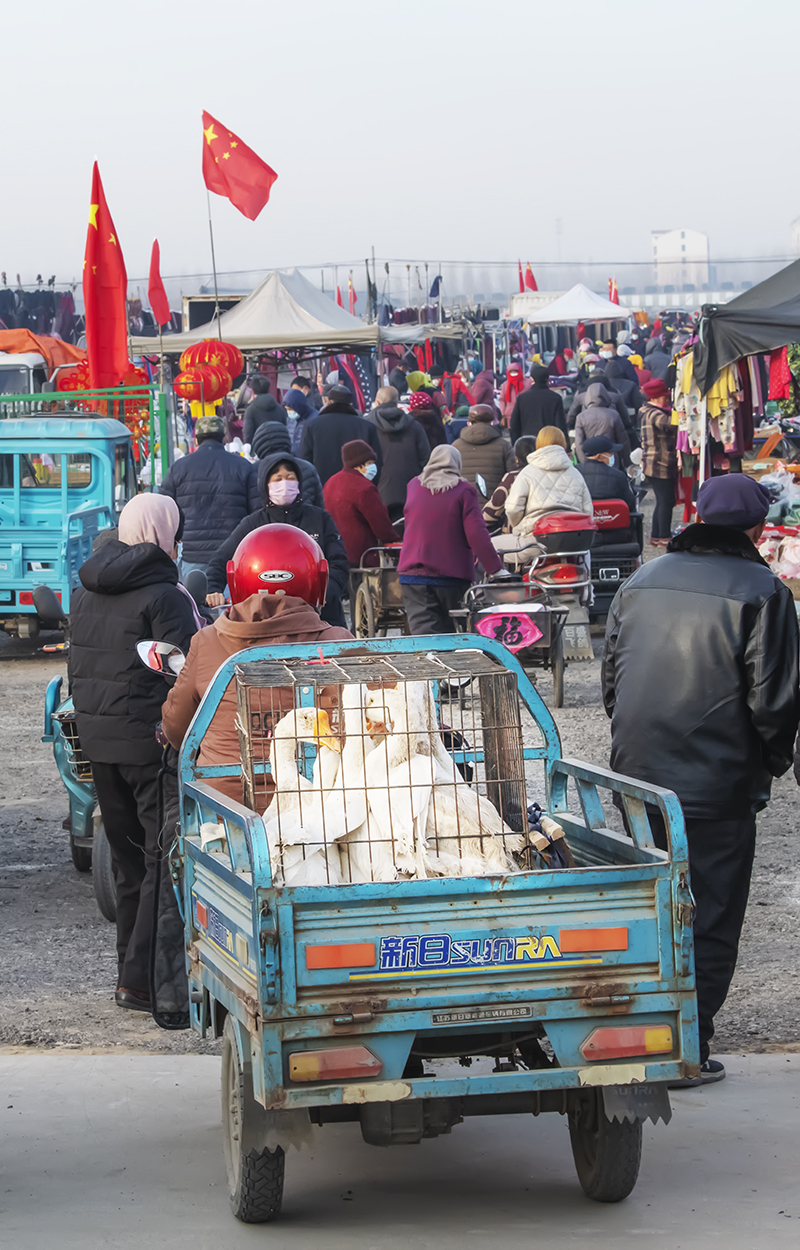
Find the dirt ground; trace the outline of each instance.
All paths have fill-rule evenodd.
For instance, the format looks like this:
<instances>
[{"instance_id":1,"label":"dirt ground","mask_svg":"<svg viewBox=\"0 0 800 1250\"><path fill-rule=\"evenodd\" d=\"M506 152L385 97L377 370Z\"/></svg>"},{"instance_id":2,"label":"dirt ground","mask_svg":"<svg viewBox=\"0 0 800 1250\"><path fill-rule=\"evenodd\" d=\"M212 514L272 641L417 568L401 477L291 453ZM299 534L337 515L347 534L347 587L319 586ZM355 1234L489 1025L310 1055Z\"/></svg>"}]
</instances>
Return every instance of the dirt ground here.
<instances>
[{"instance_id":1,"label":"dirt ground","mask_svg":"<svg viewBox=\"0 0 800 1250\"><path fill-rule=\"evenodd\" d=\"M114 929L97 911L90 874L79 874L71 863L68 835L61 826L69 807L48 745L41 742L45 688L52 676L66 674L61 658L6 658L15 650L0 642L0 760L0 932L0 1047L129 1049L157 1052L194 1052L214 1049L188 1033L164 1033L147 1017L115 1008L113 996L115 970ZM717 1051L760 1051L795 1047L800 1039L800 1000L795 989L800 923L800 874L797 835L800 813L800 792L790 775L775 784L773 802L759 820L758 852L739 965L729 1000L718 1018ZM562 735L564 754L604 766L609 753L609 725L600 701L598 660L570 665L566 675L566 706L555 714ZM543 679L540 692L548 700L551 683ZM599 656L602 639L597 637L594 646Z\"/></svg>"}]
</instances>

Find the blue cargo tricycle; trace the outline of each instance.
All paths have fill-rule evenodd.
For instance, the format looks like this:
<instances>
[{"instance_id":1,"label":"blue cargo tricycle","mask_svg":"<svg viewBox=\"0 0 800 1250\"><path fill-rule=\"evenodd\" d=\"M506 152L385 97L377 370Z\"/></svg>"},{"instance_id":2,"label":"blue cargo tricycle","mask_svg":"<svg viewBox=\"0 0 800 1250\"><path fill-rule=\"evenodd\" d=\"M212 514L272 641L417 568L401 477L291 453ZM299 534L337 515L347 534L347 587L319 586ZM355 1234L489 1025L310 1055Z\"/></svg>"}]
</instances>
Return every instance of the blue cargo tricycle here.
<instances>
[{"instance_id":1,"label":"blue cargo tricycle","mask_svg":"<svg viewBox=\"0 0 800 1250\"><path fill-rule=\"evenodd\" d=\"M467 1116L558 1113L566 1119L580 1185L594 1200L613 1203L629 1195L638 1175L644 1119L670 1119L667 1083L699 1072L687 841L676 795L561 756L554 720L517 661L502 645L472 634L250 649L221 666L196 712L180 755L180 831L171 866L184 918L191 1027L204 1037L221 1038L224 1149L232 1210L243 1222L271 1221L280 1211L286 1152L329 1123L353 1122L371 1145L409 1145L450 1131ZM236 692L241 764L200 763L203 741L229 687ZM647 810L658 809L667 829L667 850L657 849ZM610 799L620 805L628 833L609 828ZM446 691L468 683L468 694L450 705ZM531 827L534 798L548 816Z\"/></svg>"}]
</instances>

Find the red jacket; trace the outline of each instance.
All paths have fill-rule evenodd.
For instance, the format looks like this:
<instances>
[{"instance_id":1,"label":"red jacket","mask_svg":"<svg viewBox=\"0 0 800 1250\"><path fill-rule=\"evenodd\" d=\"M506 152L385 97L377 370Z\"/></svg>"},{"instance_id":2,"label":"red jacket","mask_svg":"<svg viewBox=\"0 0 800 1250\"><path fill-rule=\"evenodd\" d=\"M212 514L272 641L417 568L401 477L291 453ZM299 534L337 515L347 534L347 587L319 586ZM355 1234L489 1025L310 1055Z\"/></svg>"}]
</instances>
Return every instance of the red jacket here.
<instances>
[{"instance_id":1,"label":"red jacket","mask_svg":"<svg viewBox=\"0 0 800 1250\"><path fill-rule=\"evenodd\" d=\"M358 566L365 551L371 547L400 541L400 537L395 530L376 486L356 469L343 469L328 479L323 488L325 508L333 518L339 530L351 566ZM371 563L377 563L377 558L372 556Z\"/></svg>"}]
</instances>

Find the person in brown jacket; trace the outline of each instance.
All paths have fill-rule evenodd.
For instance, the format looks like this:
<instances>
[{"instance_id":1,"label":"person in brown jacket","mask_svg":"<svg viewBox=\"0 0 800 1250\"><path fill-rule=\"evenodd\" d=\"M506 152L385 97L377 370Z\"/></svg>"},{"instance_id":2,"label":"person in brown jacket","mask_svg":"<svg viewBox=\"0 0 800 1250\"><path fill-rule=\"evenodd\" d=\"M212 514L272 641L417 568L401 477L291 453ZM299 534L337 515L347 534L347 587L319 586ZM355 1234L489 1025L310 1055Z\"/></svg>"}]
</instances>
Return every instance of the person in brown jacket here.
<instances>
[{"instance_id":1,"label":"person in brown jacket","mask_svg":"<svg viewBox=\"0 0 800 1250\"><path fill-rule=\"evenodd\" d=\"M492 424L494 417L493 409L487 405L481 404L470 407L467 425L453 444L462 456L462 476L475 486L483 506L490 499L506 473L519 467L511 444L505 439L501 428ZM483 485L478 484L477 477L482 478Z\"/></svg>"},{"instance_id":2,"label":"person in brown jacket","mask_svg":"<svg viewBox=\"0 0 800 1250\"><path fill-rule=\"evenodd\" d=\"M303 643L320 643L353 638L351 633L343 627L327 625L317 613L324 600L327 580L327 564L318 545L302 531L288 525L274 524L249 533L242 541L227 569L232 602L213 624L194 635L185 664L162 709L162 731L172 747L179 749L203 696L221 664L238 652L254 646ZM200 766L240 764L240 745L235 723L237 708L235 682L231 680L201 744L197 762ZM211 778L208 783L228 797L241 803L243 795L241 777ZM275 593L287 584L286 580L269 583L269 567L293 574L295 594ZM311 581L304 575L308 561L292 555L304 555L310 544L314 549L320 575ZM293 706L289 690L282 690L275 710L288 711Z\"/></svg>"},{"instance_id":3,"label":"person in brown jacket","mask_svg":"<svg viewBox=\"0 0 800 1250\"><path fill-rule=\"evenodd\" d=\"M677 426L672 424L672 411L671 392L662 380L655 378L642 387L648 401L640 408L642 459L642 469L647 485L652 488L655 499L650 542L650 546L667 546L671 537L673 507L676 501L677 457Z\"/></svg>"}]
</instances>

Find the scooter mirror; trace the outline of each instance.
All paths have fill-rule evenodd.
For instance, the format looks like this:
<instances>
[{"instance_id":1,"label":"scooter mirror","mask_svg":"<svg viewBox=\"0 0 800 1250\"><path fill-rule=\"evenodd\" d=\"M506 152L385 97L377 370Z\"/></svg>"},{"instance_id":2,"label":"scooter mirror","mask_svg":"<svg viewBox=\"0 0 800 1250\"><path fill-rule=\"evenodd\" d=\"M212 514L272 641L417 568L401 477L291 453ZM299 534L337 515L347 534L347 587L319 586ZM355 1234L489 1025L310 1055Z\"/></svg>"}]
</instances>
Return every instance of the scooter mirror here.
<instances>
[{"instance_id":1,"label":"scooter mirror","mask_svg":"<svg viewBox=\"0 0 800 1250\"><path fill-rule=\"evenodd\" d=\"M50 622L56 622L67 619L61 604L52 589L44 584L35 587L32 593L32 600L38 614L43 620Z\"/></svg>"},{"instance_id":2,"label":"scooter mirror","mask_svg":"<svg viewBox=\"0 0 800 1250\"><path fill-rule=\"evenodd\" d=\"M181 649L174 644L150 640L138 642L136 648L140 661L151 670L166 676L177 676L185 663L186 658Z\"/></svg>"}]
</instances>

